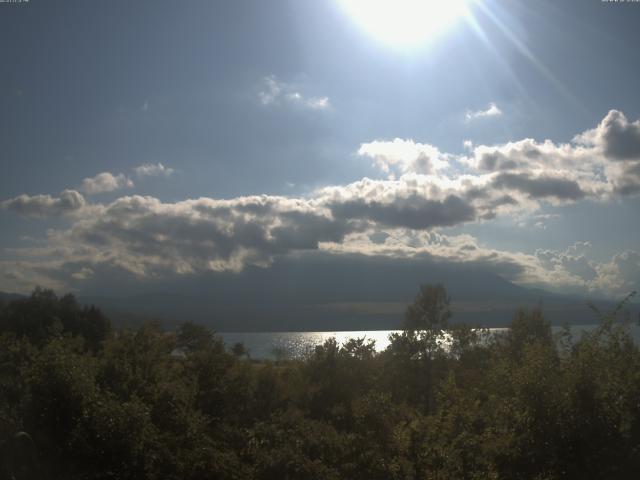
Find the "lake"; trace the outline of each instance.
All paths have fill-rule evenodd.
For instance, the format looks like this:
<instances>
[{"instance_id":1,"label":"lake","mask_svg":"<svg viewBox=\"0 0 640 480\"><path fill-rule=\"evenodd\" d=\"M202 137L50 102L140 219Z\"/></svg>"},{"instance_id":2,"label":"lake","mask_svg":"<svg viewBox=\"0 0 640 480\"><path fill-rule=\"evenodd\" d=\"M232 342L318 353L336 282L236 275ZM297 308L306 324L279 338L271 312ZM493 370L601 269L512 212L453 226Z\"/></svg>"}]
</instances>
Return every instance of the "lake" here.
<instances>
[{"instance_id":1,"label":"lake","mask_svg":"<svg viewBox=\"0 0 640 480\"><path fill-rule=\"evenodd\" d=\"M402 330L371 330L367 331L295 332L226 332L218 333L228 347L241 341L249 351L251 358L258 359L275 359L279 353L294 358L303 357L317 345L324 343L327 339L335 337L338 343L342 344L352 338L359 338L364 337L375 341L376 351L383 351L389 344L389 334L398 333ZM578 339L582 333L593 330L598 325L578 325L570 327L574 338ZM629 327L631 335L636 344L640 344L640 326L634 325ZM493 328L488 330L496 333L506 331L506 328ZM563 327L551 327L554 333L559 333Z\"/></svg>"}]
</instances>

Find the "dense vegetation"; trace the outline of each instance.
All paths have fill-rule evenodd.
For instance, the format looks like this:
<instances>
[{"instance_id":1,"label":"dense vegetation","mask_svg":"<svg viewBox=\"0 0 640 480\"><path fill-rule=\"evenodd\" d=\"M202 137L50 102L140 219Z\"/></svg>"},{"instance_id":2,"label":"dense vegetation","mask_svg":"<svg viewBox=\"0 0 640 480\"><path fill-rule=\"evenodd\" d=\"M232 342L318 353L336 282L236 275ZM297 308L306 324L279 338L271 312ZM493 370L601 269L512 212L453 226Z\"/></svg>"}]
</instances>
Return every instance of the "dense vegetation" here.
<instances>
[{"instance_id":1,"label":"dense vegetation","mask_svg":"<svg viewBox=\"0 0 640 480\"><path fill-rule=\"evenodd\" d=\"M362 339L339 345L329 340L303 360L251 361L240 346L228 353L221 341L203 326L186 323L176 332L165 333L157 324L147 324L136 329L112 331L106 318L96 308L83 308L69 295L59 298L49 291L36 290L30 298L0 306L0 438L4 478L127 479L548 479L635 479L640 471L640 353L620 321L605 315L598 329L581 339L554 338L540 310L516 312L509 334L493 337L459 326L449 327L448 299L442 286L424 287L406 314L406 331L393 337L388 349L376 354L372 344ZM438 341L444 329L451 332L450 346Z\"/></svg>"}]
</instances>

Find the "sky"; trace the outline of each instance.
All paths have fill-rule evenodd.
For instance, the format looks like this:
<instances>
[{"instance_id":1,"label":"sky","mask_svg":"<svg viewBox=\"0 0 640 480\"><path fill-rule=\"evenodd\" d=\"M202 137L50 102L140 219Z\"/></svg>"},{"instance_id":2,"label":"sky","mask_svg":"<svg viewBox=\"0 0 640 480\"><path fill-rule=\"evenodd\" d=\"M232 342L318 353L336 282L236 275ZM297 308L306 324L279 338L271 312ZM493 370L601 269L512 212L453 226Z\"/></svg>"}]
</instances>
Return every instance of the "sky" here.
<instances>
[{"instance_id":1,"label":"sky","mask_svg":"<svg viewBox=\"0 0 640 480\"><path fill-rule=\"evenodd\" d=\"M248 269L270 269L280 261L297 261L310 276L321 257L423 262L484 270L521 286L601 297L618 297L640 287L640 49L640 2L459 0L448 2L326 0L144 1L29 1L0 4L0 146L0 291L28 292L36 285L67 291L121 295L140 290L168 290L206 280L208 275L237 275Z\"/></svg>"}]
</instances>

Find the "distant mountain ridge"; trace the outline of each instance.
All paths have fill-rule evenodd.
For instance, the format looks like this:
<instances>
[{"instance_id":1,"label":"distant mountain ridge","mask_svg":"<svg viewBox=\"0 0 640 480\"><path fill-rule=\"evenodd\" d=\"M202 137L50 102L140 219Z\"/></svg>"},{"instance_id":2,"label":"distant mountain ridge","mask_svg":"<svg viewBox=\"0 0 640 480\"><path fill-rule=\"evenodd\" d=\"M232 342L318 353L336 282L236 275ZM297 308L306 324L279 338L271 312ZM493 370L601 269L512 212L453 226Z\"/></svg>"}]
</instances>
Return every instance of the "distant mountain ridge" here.
<instances>
[{"instance_id":1,"label":"distant mountain ridge","mask_svg":"<svg viewBox=\"0 0 640 480\"><path fill-rule=\"evenodd\" d=\"M394 329L400 328L405 308L411 302L342 302L308 305L294 303L278 306L247 302L241 305L218 304L213 298L160 294L147 294L129 297L78 297L81 302L98 306L118 324L137 324L146 320L159 320L169 328L187 320L205 324L218 331L238 332L247 331L328 331ZM524 298L519 302L470 302L452 301L453 323L462 322L484 327L499 327L508 325L518 308L530 309L540 306L548 319L555 325L596 323L598 319L583 301L556 296L548 298ZM615 302L596 302L604 312L614 309ZM638 306L633 304L630 308L634 317L638 316Z\"/></svg>"},{"instance_id":2,"label":"distant mountain ridge","mask_svg":"<svg viewBox=\"0 0 640 480\"><path fill-rule=\"evenodd\" d=\"M0 293L0 302L8 302L22 298L25 298L25 295L15 293L1 292Z\"/></svg>"},{"instance_id":3,"label":"distant mountain ridge","mask_svg":"<svg viewBox=\"0 0 640 480\"><path fill-rule=\"evenodd\" d=\"M503 326L508 324L519 307L530 308L541 306L552 323L586 324L598 321L586 305L586 299L555 294L538 289L528 289L514 284L495 274L482 269L408 260L391 262L378 258L350 257L342 258L318 256L303 263L292 260L280 261L268 268L248 268L239 273L212 274L199 284L206 286L206 291L188 288L185 293L150 293L118 299L87 296L82 299L99 305L109 314L116 316L121 312L133 313L142 317L152 317L172 322L191 320L207 324L219 331L315 331L393 329L400 327L406 305L412 302L421 284L443 283L452 299L453 321L488 326ZM613 309L613 302L598 302L605 311Z\"/></svg>"},{"instance_id":4,"label":"distant mountain ridge","mask_svg":"<svg viewBox=\"0 0 640 480\"><path fill-rule=\"evenodd\" d=\"M248 268L238 273L218 273L169 291L155 290L129 295L98 295L87 292L78 294L79 302L97 305L117 324L137 324L146 320L159 320L169 327L188 320L205 324L218 331L319 331L392 329L401 327L405 306L413 301L420 284L443 283L452 299L453 322L463 322L490 327L508 325L518 307L529 308L540 306L554 325L597 323L597 316L587 307L586 298L552 293L537 289L528 289L514 284L491 272L454 265L415 262L411 260L390 262L378 259L352 257L339 259L320 257L303 265L295 261L280 261L268 268ZM610 311L616 306L613 302L595 302L604 311ZM633 316L638 317L638 303L629 306Z\"/></svg>"}]
</instances>

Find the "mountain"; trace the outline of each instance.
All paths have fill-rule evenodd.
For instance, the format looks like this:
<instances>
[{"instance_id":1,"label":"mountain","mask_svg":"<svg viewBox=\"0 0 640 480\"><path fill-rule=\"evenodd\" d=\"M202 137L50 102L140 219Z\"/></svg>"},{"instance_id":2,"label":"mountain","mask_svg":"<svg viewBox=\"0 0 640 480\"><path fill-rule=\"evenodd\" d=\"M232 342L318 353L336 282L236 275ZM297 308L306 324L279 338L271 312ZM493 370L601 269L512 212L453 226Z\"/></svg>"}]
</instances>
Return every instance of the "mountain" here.
<instances>
[{"instance_id":1,"label":"mountain","mask_svg":"<svg viewBox=\"0 0 640 480\"><path fill-rule=\"evenodd\" d=\"M219 331L288 331L394 329L400 327L406 306L414 299L420 284L443 283L452 298L453 321L493 327L507 325L518 308L542 307L547 317L555 324L583 324L596 322L597 318L587 306L584 298L556 294L537 289L522 288L487 270L409 260L389 262L382 259L351 257L340 258L319 256L303 263L292 259L278 262L268 268L249 268L239 273L212 274L199 278L196 284L178 286L169 293L147 292L135 295L114 297L80 296L83 302L96 304L115 320L132 323L144 318L157 319L171 325L187 320L204 323ZM596 302L603 311L610 311L615 305L611 302Z\"/></svg>"},{"instance_id":2,"label":"mountain","mask_svg":"<svg viewBox=\"0 0 640 480\"><path fill-rule=\"evenodd\" d=\"M135 325L147 320L158 320L170 328L186 320L203 323L218 331L316 331L394 329L401 325L406 306L413 300L421 284L443 283L452 299L453 321L492 327L508 325L518 308L541 307L553 324L584 324L597 322L597 316L587 307L585 298L555 294L538 289L529 289L516 285L485 269L451 264L440 264L423 260L392 260L359 256L342 257L318 255L304 260L289 258L278 261L268 268L248 268L240 272L211 273L185 277L181 282L143 285L137 293L128 287L106 286L77 294L80 303L97 305L118 325ZM611 311L615 306L614 302L596 302L602 311ZM635 318L638 314L638 303L628 306Z\"/></svg>"},{"instance_id":3,"label":"mountain","mask_svg":"<svg viewBox=\"0 0 640 480\"><path fill-rule=\"evenodd\" d=\"M25 298L25 296L20 294L14 293L0 292L0 304L23 298Z\"/></svg>"}]
</instances>

